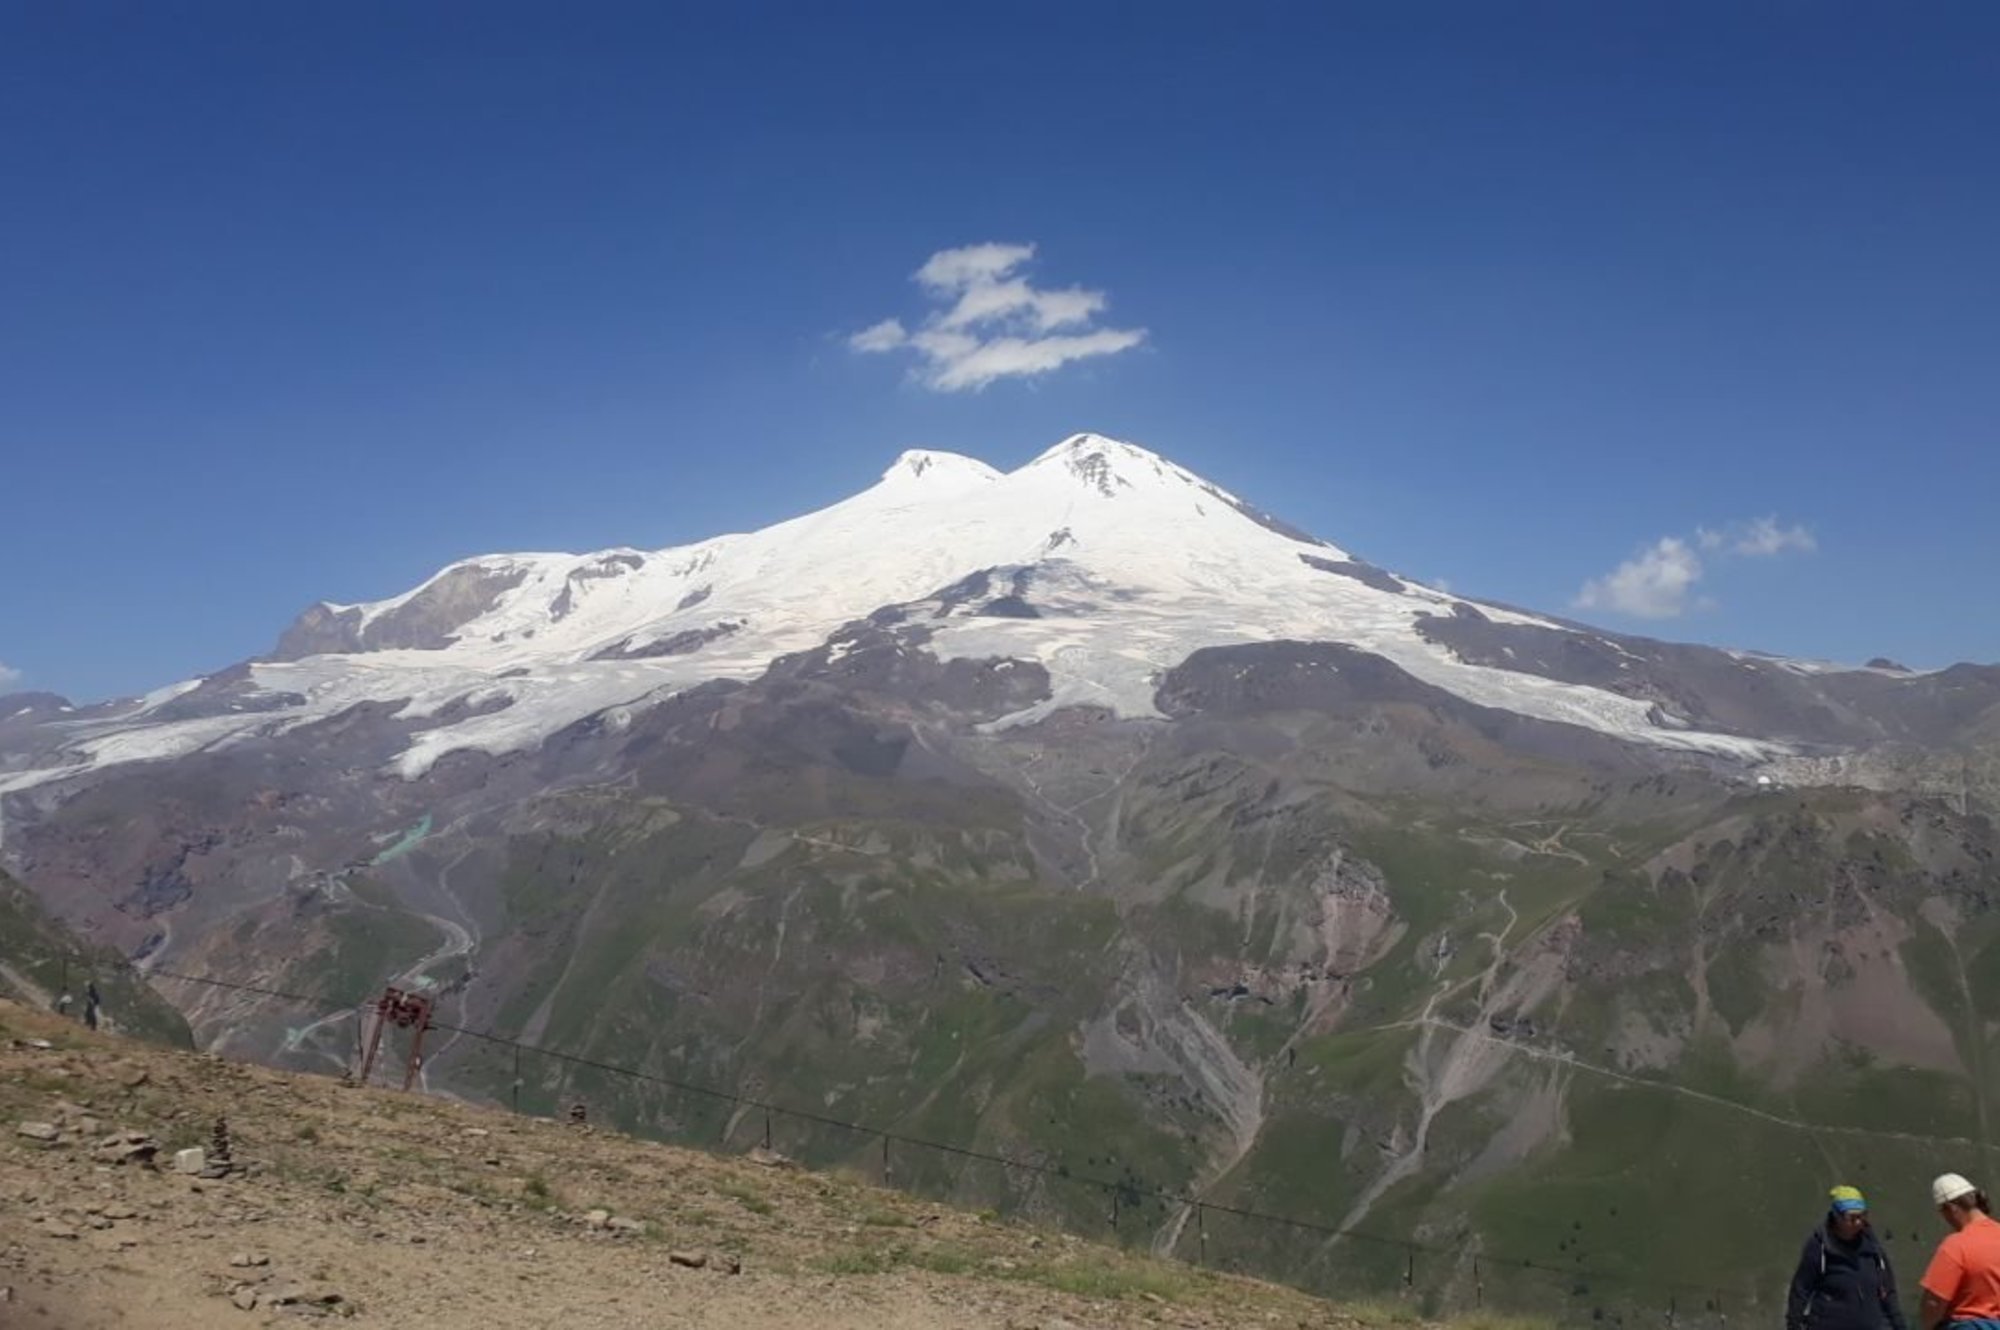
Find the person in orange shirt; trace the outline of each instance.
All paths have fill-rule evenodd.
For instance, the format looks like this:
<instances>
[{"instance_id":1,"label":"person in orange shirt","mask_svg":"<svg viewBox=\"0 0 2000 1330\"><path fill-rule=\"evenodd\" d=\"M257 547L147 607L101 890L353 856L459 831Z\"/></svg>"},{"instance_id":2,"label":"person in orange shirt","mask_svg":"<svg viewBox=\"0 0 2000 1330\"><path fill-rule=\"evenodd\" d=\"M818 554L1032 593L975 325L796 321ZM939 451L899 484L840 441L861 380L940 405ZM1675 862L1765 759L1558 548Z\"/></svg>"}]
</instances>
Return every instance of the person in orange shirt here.
<instances>
[{"instance_id":1,"label":"person in orange shirt","mask_svg":"<svg viewBox=\"0 0 2000 1330\"><path fill-rule=\"evenodd\" d=\"M1941 1327L1975 1327L1979 1330L2000 1330L2000 1225L1992 1218L1987 1197L1961 1175L1945 1174L1933 1181L1932 1194L1940 1216L1953 1231L1940 1244L1922 1280L1921 1324L1924 1330L1937 1330Z\"/></svg>"}]
</instances>

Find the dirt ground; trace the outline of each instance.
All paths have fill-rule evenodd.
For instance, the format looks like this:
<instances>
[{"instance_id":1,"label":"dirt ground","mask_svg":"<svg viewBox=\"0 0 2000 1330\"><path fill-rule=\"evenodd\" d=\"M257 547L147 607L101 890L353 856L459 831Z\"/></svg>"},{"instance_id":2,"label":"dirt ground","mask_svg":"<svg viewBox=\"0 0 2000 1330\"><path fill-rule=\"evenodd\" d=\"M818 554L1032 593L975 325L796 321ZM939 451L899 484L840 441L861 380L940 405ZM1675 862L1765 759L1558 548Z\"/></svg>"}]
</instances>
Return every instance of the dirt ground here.
<instances>
[{"instance_id":1,"label":"dirt ground","mask_svg":"<svg viewBox=\"0 0 2000 1330\"><path fill-rule=\"evenodd\" d=\"M1350 1326L1354 1318L1289 1290L1129 1256L1067 1236L984 1220L852 1180L808 1173L781 1161L720 1158L605 1133L243 1065L86 1032L71 1023L0 1000L0 1326L8 1330L187 1330L326 1322L468 1330L502 1327L766 1327L772 1330L1078 1330L1093 1327ZM216 1116L226 1117L233 1172L208 1179L176 1172L176 1150L211 1144ZM157 1145L155 1161L111 1161Z\"/></svg>"}]
</instances>

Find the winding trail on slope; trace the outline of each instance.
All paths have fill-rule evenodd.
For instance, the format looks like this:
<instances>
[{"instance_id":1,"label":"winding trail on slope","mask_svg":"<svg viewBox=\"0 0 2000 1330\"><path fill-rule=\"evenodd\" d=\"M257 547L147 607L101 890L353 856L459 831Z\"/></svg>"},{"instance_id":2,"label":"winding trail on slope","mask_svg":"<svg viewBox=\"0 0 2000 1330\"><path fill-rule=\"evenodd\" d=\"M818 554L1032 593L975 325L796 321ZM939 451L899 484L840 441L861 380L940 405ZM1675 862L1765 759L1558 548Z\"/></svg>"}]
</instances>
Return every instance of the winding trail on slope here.
<instances>
[{"instance_id":1,"label":"winding trail on slope","mask_svg":"<svg viewBox=\"0 0 2000 1330\"><path fill-rule=\"evenodd\" d=\"M460 918L454 919L403 904L393 907L377 905L357 897L346 882L351 870L342 870L325 879L325 890L344 906L419 917L438 930L442 940L437 947L387 981L391 986L422 991L437 987L428 971L450 961L471 955L481 940L475 923L450 884L450 875L476 850L470 844L440 870L434 886ZM435 843L458 832L461 822L432 833L432 816L427 813L392 846L372 859L370 868L402 858L428 837ZM289 1030L278 1048L281 1053L297 1053L320 1031L350 1019L364 1020L365 1007L332 1013L296 1030ZM446 1042L426 1056L419 1068L419 1085L430 1093L429 1068L462 1038L455 1030ZM347 1055L320 1048L320 1055L345 1068ZM458 1025L465 1023L465 994L458 995Z\"/></svg>"},{"instance_id":2,"label":"winding trail on slope","mask_svg":"<svg viewBox=\"0 0 2000 1330\"><path fill-rule=\"evenodd\" d=\"M1510 916L1507 927L1498 935L1481 935L1494 946L1494 958L1480 976L1480 1007L1477 1020L1468 1026L1436 1015L1438 1003L1464 988L1469 979L1439 986L1417 1017L1366 1027L1371 1031L1419 1029L1420 1041L1410 1060L1420 1104L1418 1125L1409 1148L1397 1156L1367 1189L1338 1226L1343 1234L1359 1224L1384 1194L1420 1168L1431 1125L1443 1108L1468 1091L1466 1081L1477 1079L1479 1055L1499 1057L1517 1056L1639 1088L1672 1094L1775 1126L1816 1136L1834 1135L1926 1146L1984 1149L1983 1142L1966 1138L1815 1122L1787 1116L1677 1083L1635 1075L1581 1057L1566 1049L1538 1047L1489 1033L1486 1022L1505 955L1502 943L1518 923L1518 915L1502 892L1498 898ZM1434 1039L1440 1034L1452 1036L1452 1045L1434 1071L1431 1056Z\"/></svg>"},{"instance_id":3,"label":"winding trail on slope","mask_svg":"<svg viewBox=\"0 0 2000 1330\"><path fill-rule=\"evenodd\" d=\"M1019 768L1017 774L1037 802L1046 810L1058 818L1068 822L1075 828L1079 846L1087 861L1089 872L1075 887L1080 893L1102 881L1102 868L1094 832L1081 810L1101 800L1116 794L1121 801L1124 791L1132 776L1150 753L1158 731L1149 730L1142 740L1139 751L1123 771L1111 777L1103 788L1069 805L1058 804L1030 774L1046 754L1039 751Z\"/></svg>"},{"instance_id":4,"label":"winding trail on slope","mask_svg":"<svg viewBox=\"0 0 2000 1330\"><path fill-rule=\"evenodd\" d=\"M357 1046L359 1041L358 1026L361 1019L361 1007L339 1011L315 1020L300 1028L288 1030L277 1050L280 1054L300 1052L321 1031L351 1018L357 1021ZM322 878L317 888L335 902L360 908L381 909L355 897L346 884L346 870ZM321 1047L314 1051L345 1069L348 1065L346 1056Z\"/></svg>"},{"instance_id":5,"label":"winding trail on slope","mask_svg":"<svg viewBox=\"0 0 2000 1330\"><path fill-rule=\"evenodd\" d=\"M1464 984L1444 982L1432 993L1415 1025L1420 1029L1419 1041L1408 1062L1416 1084L1419 1102L1419 1118L1408 1148L1389 1163L1363 1192L1337 1227L1342 1236L1361 1223L1384 1194L1421 1168L1428 1146L1429 1133L1438 1115L1452 1103L1477 1089L1483 1082L1485 1043L1465 1037L1454 1040L1434 1069L1431 1055L1433 1043L1439 1031L1466 1032L1433 1016L1438 1003ZM1491 947L1491 960L1479 977L1479 1021L1484 1022L1492 1008L1506 956L1506 940L1520 921L1503 888L1494 897L1509 918L1500 932L1479 935Z\"/></svg>"},{"instance_id":6,"label":"winding trail on slope","mask_svg":"<svg viewBox=\"0 0 2000 1330\"><path fill-rule=\"evenodd\" d=\"M437 915L423 914L425 919L444 930L446 936L444 944L422 960L406 974L407 982L427 988L434 985L428 974L429 970L448 961L471 956L481 940L476 923L450 884L451 874L477 850L470 843L438 872L437 885L439 892L464 922L460 923ZM464 1036L454 1029L447 1040L423 1060L419 1067L419 1082L426 1092L430 1091L429 1075L431 1066L454 1048ZM456 1025L464 1026L468 1015L466 989L462 986L456 993L458 1007Z\"/></svg>"},{"instance_id":7,"label":"winding trail on slope","mask_svg":"<svg viewBox=\"0 0 2000 1330\"><path fill-rule=\"evenodd\" d=\"M1489 1034L1484 1031L1434 1017L1421 1017L1370 1028L1380 1030L1426 1026L1455 1033L1463 1038L1538 1061L1557 1064L1641 1088L1675 1094L1747 1116L1766 1123L1800 1131L1899 1141L1912 1144L1981 1147L1981 1143L1968 1138L1930 1135L1873 1128L1844 1126L1789 1118L1733 1100L1679 1084L1637 1076L1584 1060L1565 1050L1539 1048Z\"/></svg>"},{"instance_id":8,"label":"winding trail on slope","mask_svg":"<svg viewBox=\"0 0 2000 1330\"><path fill-rule=\"evenodd\" d=\"M1518 841L1509 842L1531 853L1551 857L1567 859L1588 867L1591 861L1580 852L1569 848L1564 842L1571 829L1567 823L1558 823L1554 831L1526 844ZM1525 822L1512 824L1512 829L1530 832L1534 829L1549 826L1544 822Z\"/></svg>"},{"instance_id":9,"label":"winding trail on slope","mask_svg":"<svg viewBox=\"0 0 2000 1330\"><path fill-rule=\"evenodd\" d=\"M1079 893L1101 880L1101 868L1093 843L1093 837L1087 822L1075 812L1058 804L1048 796L1030 772L1035 764L1041 761L1043 754L1038 753L1019 769L1020 778L1033 797L1045 810L1060 820L1068 822L1075 828L1078 844L1087 862L1089 871L1083 880L1075 885Z\"/></svg>"},{"instance_id":10,"label":"winding trail on slope","mask_svg":"<svg viewBox=\"0 0 2000 1330\"><path fill-rule=\"evenodd\" d=\"M392 987L421 989L435 986L426 971L446 961L468 955L477 946L477 938L467 926L434 914L406 909L398 911L351 899L348 904L358 908L408 914L421 919L438 929L443 936L442 943L420 960L388 981ZM360 1008L343 1010L318 1019L299 1029L288 1031L280 1046L281 1053L298 1052L321 1030L357 1016L357 1012L366 1008L364 1003ZM425 1067L420 1073L428 1090L428 1064L459 1040L455 1031L450 1040L427 1058ZM320 1050L327 1058L344 1066L346 1059L327 1050Z\"/></svg>"}]
</instances>

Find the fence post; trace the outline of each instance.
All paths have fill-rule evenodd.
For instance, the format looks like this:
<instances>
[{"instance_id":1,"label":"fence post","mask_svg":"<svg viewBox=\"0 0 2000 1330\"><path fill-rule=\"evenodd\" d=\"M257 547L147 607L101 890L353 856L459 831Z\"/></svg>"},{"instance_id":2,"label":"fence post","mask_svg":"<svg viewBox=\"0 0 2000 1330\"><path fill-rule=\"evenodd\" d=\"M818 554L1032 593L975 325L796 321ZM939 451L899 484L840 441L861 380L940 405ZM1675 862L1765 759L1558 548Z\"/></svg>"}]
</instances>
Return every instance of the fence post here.
<instances>
[{"instance_id":1,"label":"fence post","mask_svg":"<svg viewBox=\"0 0 2000 1330\"><path fill-rule=\"evenodd\" d=\"M1120 1191L1114 1184L1111 1188L1111 1204L1110 1220L1115 1231L1119 1227L1120 1213Z\"/></svg>"},{"instance_id":2,"label":"fence post","mask_svg":"<svg viewBox=\"0 0 2000 1330\"><path fill-rule=\"evenodd\" d=\"M772 1119L770 1110L767 1105L763 1110L763 1146L766 1151L770 1151L773 1147Z\"/></svg>"},{"instance_id":3,"label":"fence post","mask_svg":"<svg viewBox=\"0 0 2000 1330\"><path fill-rule=\"evenodd\" d=\"M1195 1208L1196 1214L1200 1263L1206 1266L1208 1259L1208 1247L1205 1226L1205 1206L1198 1201Z\"/></svg>"},{"instance_id":4,"label":"fence post","mask_svg":"<svg viewBox=\"0 0 2000 1330\"><path fill-rule=\"evenodd\" d=\"M1481 1265L1476 1256L1473 1261L1473 1271L1475 1302L1475 1307L1483 1307L1483 1275Z\"/></svg>"},{"instance_id":5,"label":"fence post","mask_svg":"<svg viewBox=\"0 0 2000 1330\"><path fill-rule=\"evenodd\" d=\"M892 1177L892 1167L890 1153L890 1138L885 1132L881 1139L882 1173L885 1186L889 1183Z\"/></svg>"},{"instance_id":6,"label":"fence post","mask_svg":"<svg viewBox=\"0 0 2000 1330\"><path fill-rule=\"evenodd\" d=\"M522 1085L521 1064L521 1046L517 1041L513 1048L512 1110L518 1116L520 1112L520 1094Z\"/></svg>"},{"instance_id":7,"label":"fence post","mask_svg":"<svg viewBox=\"0 0 2000 1330\"><path fill-rule=\"evenodd\" d=\"M1412 1244L1406 1246L1406 1267L1404 1281L1406 1291L1413 1290L1414 1286L1416 1247Z\"/></svg>"}]
</instances>

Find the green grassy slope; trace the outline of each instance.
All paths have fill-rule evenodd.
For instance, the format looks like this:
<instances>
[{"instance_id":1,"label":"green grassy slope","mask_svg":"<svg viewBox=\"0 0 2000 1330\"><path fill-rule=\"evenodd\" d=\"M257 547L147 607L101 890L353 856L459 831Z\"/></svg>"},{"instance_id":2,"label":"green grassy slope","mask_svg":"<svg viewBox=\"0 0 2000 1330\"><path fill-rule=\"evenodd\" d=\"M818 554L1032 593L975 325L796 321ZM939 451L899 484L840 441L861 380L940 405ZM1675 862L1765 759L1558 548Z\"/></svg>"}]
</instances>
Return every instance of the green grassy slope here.
<instances>
[{"instance_id":1,"label":"green grassy slope","mask_svg":"<svg viewBox=\"0 0 2000 1330\"><path fill-rule=\"evenodd\" d=\"M188 1026L179 1013L144 982L115 950L87 944L50 915L24 886L8 875L0 872L0 962L19 979L11 982L5 970L0 970L0 991L23 1002L56 997L66 986L72 998L71 1013L81 1020L85 985L94 979L102 996L104 1020L115 1027L138 1036L183 1047L193 1046Z\"/></svg>"}]
</instances>

